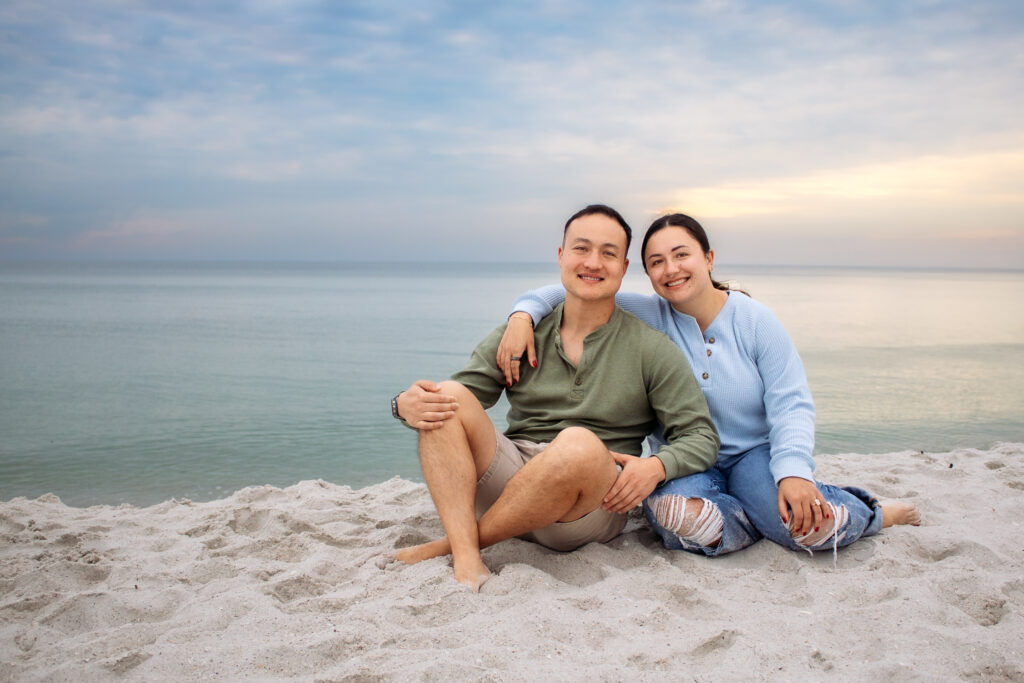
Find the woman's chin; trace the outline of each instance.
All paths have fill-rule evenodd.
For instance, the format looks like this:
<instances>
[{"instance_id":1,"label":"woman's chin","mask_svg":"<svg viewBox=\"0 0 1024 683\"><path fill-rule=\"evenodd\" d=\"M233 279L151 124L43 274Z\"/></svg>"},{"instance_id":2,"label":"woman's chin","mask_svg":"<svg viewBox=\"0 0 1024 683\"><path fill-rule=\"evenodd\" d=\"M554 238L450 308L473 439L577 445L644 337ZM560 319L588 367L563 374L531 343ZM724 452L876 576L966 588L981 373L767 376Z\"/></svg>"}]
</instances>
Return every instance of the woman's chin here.
<instances>
[{"instance_id":1,"label":"woman's chin","mask_svg":"<svg viewBox=\"0 0 1024 683\"><path fill-rule=\"evenodd\" d=\"M689 291L680 291L684 288L676 288L672 289L660 288L655 290L658 295L659 295L675 307L683 305L689 301L691 292Z\"/></svg>"}]
</instances>

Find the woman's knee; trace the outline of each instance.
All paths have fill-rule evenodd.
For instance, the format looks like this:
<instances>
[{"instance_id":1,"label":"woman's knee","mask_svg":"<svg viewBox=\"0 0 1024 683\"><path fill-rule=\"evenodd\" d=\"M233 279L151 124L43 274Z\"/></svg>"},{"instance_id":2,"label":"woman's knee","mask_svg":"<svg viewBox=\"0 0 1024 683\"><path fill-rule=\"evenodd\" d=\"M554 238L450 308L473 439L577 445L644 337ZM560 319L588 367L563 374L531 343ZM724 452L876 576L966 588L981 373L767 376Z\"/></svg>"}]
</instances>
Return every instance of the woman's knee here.
<instances>
[{"instance_id":1,"label":"woman's knee","mask_svg":"<svg viewBox=\"0 0 1024 683\"><path fill-rule=\"evenodd\" d=\"M827 502L826 506L830 514L828 518L816 528L804 535L796 534L791 530L793 541L801 548L807 550L816 550L837 545L842 545L850 525L850 516L846 505Z\"/></svg>"},{"instance_id":2,"label":"woman's knee","mask_svg":"<svg viewBox=\"0 0 1024 683\"><path fill-rule=\"evenodd\" d=\"M651 513L658 525L677 536L680 540L703 547L711 548L716 546L721 542L724 526L724 521L720 507L708 499L694 497L690 498L680 495L668 494L653 498L650 504Z\"/></svg>"}]
</instances>

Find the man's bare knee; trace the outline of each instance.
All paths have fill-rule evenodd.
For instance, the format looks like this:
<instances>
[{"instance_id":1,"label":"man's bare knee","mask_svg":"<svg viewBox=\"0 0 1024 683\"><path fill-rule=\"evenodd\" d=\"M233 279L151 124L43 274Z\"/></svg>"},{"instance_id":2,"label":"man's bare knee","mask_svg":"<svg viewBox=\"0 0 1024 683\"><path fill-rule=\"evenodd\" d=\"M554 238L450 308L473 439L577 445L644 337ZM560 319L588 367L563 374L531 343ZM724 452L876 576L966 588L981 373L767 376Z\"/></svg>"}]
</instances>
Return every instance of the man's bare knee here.
<instances>
[{"instance_id":1,"label":"man's bare knee","mask_svg":"<svg viewBox=\"0 0 1024 683\"><path fill-rule=\"evenodd\" d=\"M483 407L473 393L459 382L448 380L439 383L441 392L456 399L459 405L454 418L445 421L439 429L418 432L421 453L426 448L450 448L451 444L466 443L475 465L477 478L481 477L491 464L496 448L495 429L493 423Z\"/></svg>"},{"instance_id":2,"label":"man's bare knee","mask_svg":"<svg viewBox=\"0 0 1024 683\"><path fill-rule=\"evenodd\" d=\"M559 460L564 463L585 466L591 465L597 462L604 462L610 458L608 451L601 439L588 429L580 427L570 427L561 431L551 443L549 448L554 447L559 454Z\"/></svg>"},{"instance_id":3,"label":"man's bare knee","mask_svg":"<svg viewBox=\"0 0 1024 683\"><path fill-rule=\"evenodd\" d=\"M535 458L542 469L544 480L554 489L575 497L575 502L564 517L560 518L562 522L574 520L598 507L602 498L615 482L617 471L615 463L603 442L592 431L579 427L572 427L561 431L546 449Z\"/></svg>"},{"instance_id":4,"label":"man's bare knee","mask_svg":"<svg viewBox=\"0 0 1024 683\"><path fill-rule=\"evenodd\" d=\"M476 400L475 396L461 383L453 380L444 380L439 383L441 393L454 396L456 399L461 401L462 399L472 397L474 401Z\"/></svg>"}]
</instances>

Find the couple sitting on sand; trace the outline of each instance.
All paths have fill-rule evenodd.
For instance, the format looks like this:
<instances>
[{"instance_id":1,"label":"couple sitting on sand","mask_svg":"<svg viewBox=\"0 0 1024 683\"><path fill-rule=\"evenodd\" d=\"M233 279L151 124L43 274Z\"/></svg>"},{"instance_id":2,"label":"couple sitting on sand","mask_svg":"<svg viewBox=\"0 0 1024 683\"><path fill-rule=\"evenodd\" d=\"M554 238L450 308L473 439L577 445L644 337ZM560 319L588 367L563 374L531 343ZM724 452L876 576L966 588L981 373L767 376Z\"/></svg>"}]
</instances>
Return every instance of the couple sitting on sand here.
<instances>
[{"instance_id":1,"label":"couple sitting on sand","mask_svg":"<svg viewBox=\"0 0 1024 683\"><path fill-rule=\"evenodd\" d=\"M490 576L480 549L516 536L563 552L616 537L626 525L626 513L640 504L664 546L713 556L739 550L764 537L793 550L836 548L895 524L920 524L918 508L904 502L881 505L862 489L818 484L813 478L814 409L800 359L780 323L768 309L742 293L733 292L710 277L715 257L702 226L687 215L671 214L654 221L643 238L640 257L657 296L617 293L627 268L631 229L617 210L593 204L574 214L566 223L558 253L562 286L545 287L522 296L509 320L477 346L465 368L441 384L420 380L392 400L393 415L419 431L419 454L424 476L445 530L445 538L398 551L396 559L410 563L451 553L456 579L476 591ZM507 431L499 433L485 412L505 390L510 406ZM643 438L650 434L652 457L640 458Z\"/></svg>"}]
</instances>

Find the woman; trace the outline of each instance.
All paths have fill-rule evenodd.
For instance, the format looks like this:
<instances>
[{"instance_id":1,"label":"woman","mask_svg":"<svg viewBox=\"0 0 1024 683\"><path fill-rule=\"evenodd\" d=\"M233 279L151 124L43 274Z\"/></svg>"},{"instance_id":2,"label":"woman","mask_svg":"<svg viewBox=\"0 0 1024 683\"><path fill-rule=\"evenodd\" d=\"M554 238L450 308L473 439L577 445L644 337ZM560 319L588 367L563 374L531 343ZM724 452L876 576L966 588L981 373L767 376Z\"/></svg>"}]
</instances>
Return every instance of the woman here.
<instances>
[{"instance_id":1,"label":"woman","mask_svg":"<svg viewBox=\"0 0 1024 683\"><path fill-rule=\"evenodd\" d=\"M658 296L621 293L615 299L619 306L669 336L683 350L704 393L722 442L717 462L710 470L671 481L654 491L643 503L645 514L666 548L680 549L712 556L740 550L763 536L787 548L807 550L843 546L894 524L920 524L920 514L913 504L898 502L881 505L862 489L819 484L813 478L814 410L802 363L781 323L764 305L710 278L715 260L706 233L696 220L681 213L661 217L649 227L641 246L642 263ZM523 360L536 367L532 333L533 321L544 317L565 297L560 285L530 291L517 301L496 360L510 382L517 381ZM652 450L659 448L659 434L651 435Z\"/></svg>"}]
</instances>

